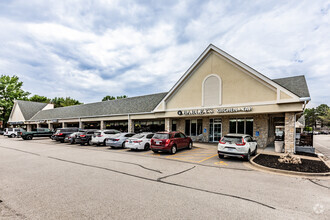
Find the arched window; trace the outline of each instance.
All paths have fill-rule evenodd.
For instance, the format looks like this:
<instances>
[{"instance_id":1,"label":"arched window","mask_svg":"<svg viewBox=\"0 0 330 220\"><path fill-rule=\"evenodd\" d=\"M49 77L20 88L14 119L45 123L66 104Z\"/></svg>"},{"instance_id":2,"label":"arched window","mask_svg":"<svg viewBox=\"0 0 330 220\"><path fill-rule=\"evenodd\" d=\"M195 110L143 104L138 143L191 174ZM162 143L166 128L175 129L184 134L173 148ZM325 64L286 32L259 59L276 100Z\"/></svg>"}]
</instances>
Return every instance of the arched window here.
<instances>
[{"instance_id":1,"label":"arched window","mask_svg":"<svg viewBox=\"0 0 330 220\"><path fill-rule=\"evenodd\" d=\"M202 87L203 91L202 104L202 106L208 107L206 106L217 106L221 105L221 79L218 75L212 74L210 75L209 75L204 79Z\"/></svg>"}]
</instances>

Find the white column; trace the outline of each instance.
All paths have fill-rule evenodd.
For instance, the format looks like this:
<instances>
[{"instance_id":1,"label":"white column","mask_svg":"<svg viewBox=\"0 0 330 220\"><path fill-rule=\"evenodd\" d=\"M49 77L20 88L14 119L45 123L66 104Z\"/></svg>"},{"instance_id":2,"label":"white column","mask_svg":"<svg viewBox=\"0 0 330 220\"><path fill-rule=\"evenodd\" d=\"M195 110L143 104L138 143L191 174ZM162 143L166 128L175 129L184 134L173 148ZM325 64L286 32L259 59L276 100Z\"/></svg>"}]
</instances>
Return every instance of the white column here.
<instances>
[{"instance_id":1,"label":"white column","mask_svg":"<svg viewBox=\"0 0 330 220\"><path fill-rule=\"evenodd\" d=\"M172 119L168 118L165 118L165 131L170 132L172 128L171 123L172 123Z\"/></svg>"},{"instance_id":2,"label":"white column","mask_svg":"<svg viewBox=\"0 0 330 220\"><path fill-rule=\"evenodd\" d=\"M40 123L37 123L37 128L40 128L41 127Z\"/></svg>"},{"instance_id":3,"label":"white column","mask_svg":"<svg viewBox=\"0 0 330 220\"><path fill-rule=\"evenodd\" d=\"M100 128L101 130L105 129L104 121L102 119L100 122Z\"/></svg>"},{"instance_id":4,"label":"white column","mask_svg":"<svg viewBox=\"0 0 330 220\"><path fill-rule=\"evenodd\" d=\"M67 124L64 122L62 122L62 128L66 128Z\"/></svg>"},{"instance_id":5,"label":"white column","mask_svg":"<svg viewBox=\"0 0 330 220\"><path fill-rule=\"evenodd\" d=\"M129 133L133 133L134 131L134 121L132 119L128 119L128 131Z\"/></svg>"},{"instance_id":6,"label":"white column","mask_svg":"<svg viewBox=\"0 0 330 220\"><path fill-rule=\"evenodd\" d=\"M32 131L32 125L28 124L27 127L27 131L30 132Z\"/></svg>"}]
</instances>

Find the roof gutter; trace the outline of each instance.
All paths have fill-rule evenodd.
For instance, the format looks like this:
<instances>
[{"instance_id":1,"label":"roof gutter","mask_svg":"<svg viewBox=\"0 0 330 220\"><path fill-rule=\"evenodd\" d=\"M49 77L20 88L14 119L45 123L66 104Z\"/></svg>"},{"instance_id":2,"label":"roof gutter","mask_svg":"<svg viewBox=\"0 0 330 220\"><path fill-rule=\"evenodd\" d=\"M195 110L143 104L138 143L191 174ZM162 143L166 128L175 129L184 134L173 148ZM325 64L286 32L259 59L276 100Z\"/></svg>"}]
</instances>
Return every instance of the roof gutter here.
<instances>
[{"instance_id":1,"label":"roof gutter","mask_svg":"<svg viewBox=\"0 0 330 220\"><path fill-rule=\"evenodd\" d=\"M298 99L301 101L311 101L311 98L309 97L302 97Z\"/></svg>"}]
</instances>

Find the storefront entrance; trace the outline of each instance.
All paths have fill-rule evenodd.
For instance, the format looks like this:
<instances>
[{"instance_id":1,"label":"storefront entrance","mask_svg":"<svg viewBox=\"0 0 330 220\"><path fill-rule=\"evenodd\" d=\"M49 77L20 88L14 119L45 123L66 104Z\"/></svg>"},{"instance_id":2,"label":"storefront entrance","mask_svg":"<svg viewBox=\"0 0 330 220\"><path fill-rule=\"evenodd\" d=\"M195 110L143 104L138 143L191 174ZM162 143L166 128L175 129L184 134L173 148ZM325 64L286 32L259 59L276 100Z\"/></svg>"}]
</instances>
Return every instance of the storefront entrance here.
<instances>
[{"instance_id":1,"label":"storefront entrance","mask_svg":"<svg viewBox=\"0 0 330 220\"><path fill-rule=\"evenodd\" d=\"M210 119L209 137L209 142L217 142L221 139L222 135L222 122L221 118L213 118L215 119Z\"/></svg>"}]
</instances>

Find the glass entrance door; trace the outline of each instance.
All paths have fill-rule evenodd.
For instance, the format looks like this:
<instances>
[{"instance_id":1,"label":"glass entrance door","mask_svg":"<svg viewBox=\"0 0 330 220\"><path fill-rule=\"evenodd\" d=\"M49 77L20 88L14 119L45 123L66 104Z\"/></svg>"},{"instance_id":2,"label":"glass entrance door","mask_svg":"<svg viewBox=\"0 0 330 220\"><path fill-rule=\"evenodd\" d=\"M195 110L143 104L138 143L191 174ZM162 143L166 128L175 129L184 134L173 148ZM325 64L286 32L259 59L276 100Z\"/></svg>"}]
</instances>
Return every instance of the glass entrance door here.
<instances>
[{"instance_id":1,"label":"glass entrance door","mask_svg":"<svg viewBox=\"0 0 330 220\"><path fill-rule=\"evenodd\" d=\"M214 119L210 119L210 127L209 131L210 131L209 137L209 141L212 142L217 142L221 139L222 133L222 122L220 118L216 118Z\"/></svg>"}]
</instances>

